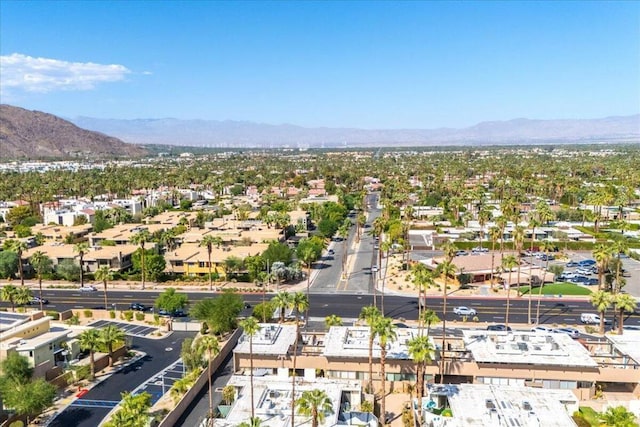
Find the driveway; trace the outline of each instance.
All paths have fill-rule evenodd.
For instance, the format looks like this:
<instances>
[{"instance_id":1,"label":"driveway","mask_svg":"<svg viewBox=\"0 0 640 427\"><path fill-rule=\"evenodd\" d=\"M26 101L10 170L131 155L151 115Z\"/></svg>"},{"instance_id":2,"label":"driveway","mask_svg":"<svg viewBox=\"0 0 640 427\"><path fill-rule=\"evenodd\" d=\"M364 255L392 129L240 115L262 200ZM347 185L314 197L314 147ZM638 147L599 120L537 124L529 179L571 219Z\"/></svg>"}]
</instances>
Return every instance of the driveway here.
<instances>
[{"instance_id":1,"label":"driveway","mask_svg":"<svg viewBox=\"0 0 640 427\"><path fill-rule=\"evenodd\" d=\"M55 427L94 427L98 425L114 406L113 402L121 401L121 393L125 391L131 391L179 359L182 342L185 338L195 336L193 332L174 332L165 339L158 340L133 337L132 347L147 354L144 358L121 370L95 386L56 417L49 425Z\"/></svg>"}]
</instances>

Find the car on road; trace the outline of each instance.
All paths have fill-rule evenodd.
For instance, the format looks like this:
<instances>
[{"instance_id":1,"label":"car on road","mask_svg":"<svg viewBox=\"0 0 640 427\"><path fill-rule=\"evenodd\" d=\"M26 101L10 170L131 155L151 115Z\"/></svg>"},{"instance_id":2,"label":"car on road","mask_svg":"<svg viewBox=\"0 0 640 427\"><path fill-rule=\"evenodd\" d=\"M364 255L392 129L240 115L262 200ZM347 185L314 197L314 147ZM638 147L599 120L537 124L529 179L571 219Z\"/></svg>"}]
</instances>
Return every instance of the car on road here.
<instances>
[{"instance_id":1,"label":"car on road","mask_svg":"<svg viewBox=\"0 0 640 427\"><path fill-rule=\"evenodd\" d=\"M582 313L580 319L580 321L584 324L599 324L600 322L600 316L596 314L590 313ZM610 320L606 319L604 319L604 323L606 324L610 323Z\"/></svg>"},{"instance_id":2,"label":"car on road","mask_svg":"<svg viewBox=\"0 0 640 427\"><path fill-rule=\"evenodd\" d=\"M94 286L90 285L86 285L81 287L78 289L82 292L92 292L97 291L97 288Z\"/></svg>"},{"instance_id":3,"label":"car on road","mask_svg":"<svg viewBox=\"0 0 640 427\"><path fill-rule=\"evenodd\" d=\"M329 255L333 255L335 253L333 249L329 249L328 252Z\"/></svg>"},{"instance_id":4,"label":"car on road","mask_svg":"<svg viewBox=\"0 0 640 427\"><path fill-rule=\"evenodd\" d=\"M32 297L28 304L32 305L36 305L41 303L44 305L49 304L49 302L48 300L44 298L40 298L39 296L35 296L33 297Z\"/></svg>"},{"instance_id":5,"label":"car on road","mask_svg":"<svg viewBox=\"0 0 640 427\"><path fill-rule=\"evenodd\" d=\"M578 329L567 327L563 328L557 328L553 329L554 334L555 333L561 333L569 335L571 338L576 339L580 338L580 332Z\"/></svg>"},{"instance_id":6,"label":"car on road","mask_svg":"<svg viewBox=\"0 0 640 427\"><path fill-rule=\"evenodd\" d=\"M475 247L472 249L472 253L488 253L488 248L480 247Z\"/></svg>"},{"instance_id":7,"label":"car on road","mask_svg":"<svg viewBox=\"0 0 640 427\"><path fill-rule=\"evenodd\" d=\"M531 332L538 333L552 333L553 329L549 327L539 325L531 329Z\"/></svg>"},{"instance_id":8,"label":"car on road","mask_svg":"<svg viewBox=\"0 0 640 427\"><path fill-rule=\"evenodd\" d=\"M371 271L375 273L376 271L377 273L379 269L377 265L374 265L371 267Z\"/></svg>"},{"instance_id":9,"label":"car on road","mask_svg":"<svg viewBox=\"0 0 640 427\"><path fill-rule=\"evenodd\" d=\"M477 315L477 311L475 309L464 306L454 307L453 311L456 315L463 316L475 316Z\"/></svg>"},{"instance_id":10,"label":"car on road","mask_svg":"<svg viewBox=\"0 0 640 427\"><path fill-rule=\"evenodd\" d=\"M182 310L176 310L172 312L163 309L159 309L161 310L158 310L158 315L161 317L170 317L174 318L181 317L185 317L188 315Z\"/></svg>"},{"instance_id":11,"label":"car on road","mask_svg":"<svg viewBox=\"0 0 640 427\"><path fill-rule=\"evenodd\" d=\"M455 252L455 256L466 256L470 254L467 251L463 250L459 250Z\"/></svg>"},{"instance_id":12,"label":"car on road","mask_svg":"<svg viewBox=\"0 0 640 427\"><path fill-rule=\"evenodd\" d=\"M512 331L511 327L503 324L493 324L495 325L491 325L487 326L487 331Z\"/></svg>"},{"instance_id":13,"label":"car on road","mask_svg":"<svg viewBox=\"0 0 640 427\"><path fill-rule=\"evenodd\" d=\"M139 311L143 312L148 310L151 308L144 305L145 304L137 303L131 303L130 305L130 309L135 311Z\"/></svg>"}]
</instances>

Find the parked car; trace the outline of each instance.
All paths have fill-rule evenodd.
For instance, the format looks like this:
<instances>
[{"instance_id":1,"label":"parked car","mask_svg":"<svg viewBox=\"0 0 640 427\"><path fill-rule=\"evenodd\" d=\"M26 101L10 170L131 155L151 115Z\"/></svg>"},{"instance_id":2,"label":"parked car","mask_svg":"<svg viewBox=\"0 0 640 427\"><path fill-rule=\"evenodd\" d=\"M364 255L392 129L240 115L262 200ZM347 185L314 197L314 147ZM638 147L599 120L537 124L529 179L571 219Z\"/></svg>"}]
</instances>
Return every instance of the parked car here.
<instances>
[{"instance_id":1,"label":"parked car","mask_svg":"<svg viewBox=\"0 0 640 427\"><path fill-rule=\"evenodd\" d=\"M459 250L455 252L455 256L467 256L469 253L467 251L463 250Z\"/></svg>"},{"instance_id":2,"label":"parked car","mask_svg":"<svg viewBox=\"0 0 640 427\"><path fill-rule=\"evenodd\" d=\"M487 330L490 331L512 331L511 327L503 324L493 324L495 325L491 325L487 326Z\"/></svg>"},{"instance_id":3,"label":"parked car","mask_svg":"<svg viewBox=\"0 0 640 427\"><path fill-rule=\"evenodd\" d=\"M44 305L49 304L49 302L48 300L44 298L40 298L39 296L35 296L33 297L32 297L28 304L33 305L38 305L41 303Z\"/></svg>"},{"instance_id":4,"label":"parked car","mask_svg":"<svg viewBox=\"0 0 640 427\"><path fill-rule=\"evenodd\" d=\"M576 339L580 338L580 332L578 329L567 327L563 328L557 328L553 329L554 334L555 333L563 333L569 335L571 338Z\"/></svg>"},{"instance_id":5,"label":"parked car","mask_svg":"<svg viewBox=\"0 0 640 427\"><path fill-rule=\"evenodd\" d=\"M374 265L371 267L371 271L375 273L376 271L377 273L379 269L377 265Z\"/></svg>"},{"instance_id":6,"label":"parked car","mask_svg":"<svg viewBox=\"0 0 640 427\"><path fill-rule=\"evenodd\" d=\"M583 267L588 267L596 265L596 261L591 259L586 259L588 260L582 260L578 262L578 266Z\"/></svg>"},{"instance_id":7,"label":"parked car","mask_svg":"<svg viewBox=\"0 0 640 427\"><path fill-rule=\"evenodd\" d=\"M543 254L538 258L542 261L550 261L555 260L555 256L550 254Z\"/></svg>"},{"instance_id":8,"label":"parked car","mask_svg":"<svg viewBox=\"0 0 640 427\"><path fill-rule=\"evenodd\" d=\"M329 249L328 252L329 255L333 255L334 254L334 250L333 249Z\"/></svg>"},{"instance_id":9,"label":"parked car","mask_svg":"<svg viewBox=\"0 0 640 427\"><path fill-rule=\"evenodd\" d=\"M488 253L488 248L478 247L474 247L472 250L472 254L475 254Z\"/></svg>"},{"instance_id":10,"label":"parked car","mask_svg":"<svg viewBox=\"0 0 640 427\"><path fill-rule=\"evenodd\" d=\"M599 284L599 280L596 278L589 278L587 282L585 283L584 284L588 286L594 286Z\"/></svg>"},{"instance_id":11,"label":"parked car","mask_svg":"<svg viewBox=\"0 0 640 427\"><path fill-rule=\"evenodd\" d=\"M159 316L164 317L173 317L171 318L180 317L185 317L188 315L182 310L176 310L172 312L162 309L161 309L157 312Z\"/></svg>"},{"instance_id":12,"label":"parked car","mask_svg":"<svg viewBox=\"0 0 640 427\"><path fill-rule=\"evenodd\" d=\"M531 332L538 333L552 333L553 329L549 327L539 325L531 329Z\"/></svg>"},{"instance_id":13,"label":"parked car","mask_svg":"<svg viewBox=\"0 0 640 427\"><path fill-rule=\"evenodd\" d=\"M91 285L86 285L81 287L78 289L82 292L90 292L97 291L97 288Z\"/></svg>"},{"instance_id":14,"label":"parked car","mask_svg":"<svg viewBox=\"0 0 640 427\"><path fill-rule=\"evenodd\" d=\"M453 311L456 315L463 316L473 316L477 315L477 313L475 309L464 306L454 307Z\"/></svg>"},{"instance_id":15,"label":"parked car","mask_svg":"<svg viewBox=\"0 0 640 427\"><path fill-rule=\"evenodd\" d=\"M148 307L140 303L131 303L130 305L130 309L136 311L145 311L149 310L150 307Z\"/></svg>"},{"instance_id":16,"label":"parked car","mask_svg":"<svg viewBox=\"0 0 640 427\"><path fill-rule=\"evenodd\" d=\"M568 268L577 267L579 266L579 263L576 261L571 261L566 264L567 269Z\"/></svg>"}]
</instances>

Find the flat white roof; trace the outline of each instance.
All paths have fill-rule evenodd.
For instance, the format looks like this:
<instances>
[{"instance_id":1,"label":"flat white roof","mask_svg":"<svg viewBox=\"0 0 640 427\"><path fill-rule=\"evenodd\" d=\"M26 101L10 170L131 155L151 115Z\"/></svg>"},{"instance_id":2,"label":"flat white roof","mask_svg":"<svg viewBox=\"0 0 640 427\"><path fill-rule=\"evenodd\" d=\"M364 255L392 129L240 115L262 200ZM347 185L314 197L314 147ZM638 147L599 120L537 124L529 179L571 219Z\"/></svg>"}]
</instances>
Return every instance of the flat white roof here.
<instances>
[{"instance_id":1,"label":"flat white roof","mask_svg":"<svg viewBox=\"0 0 640 427\"><path fill-rule=\"evenodd\" d=\"M324 338L324 356L329 357L368 357L370 330L367 326L358 327L344 326L332 326ZM389 359L410 359L407 342L413 338L418 336L418 329L412 328L395 328L396 340L387 342L387 352L386 357ZM373 348L373 357L380 358L380 353L379 339L375 338ZM435 346L430 336L431 344Z\"/></svg>"},{"instance_id":2,"label":"flat white roof","mask_svg":"<svg viewBox=\"0 0 640 427\"><path fill-rule=\"evenodd\" d=\"M260 418L262 427L289 427L291 423L291 402L292 384L290 379L271 375L262 377L254 376L254 389L255 416ZM318 425L322 426L333 426L338 424L342 392L346 390L361 391L360 381L338 380L331 380L324 378L314 378L312 382L299 378L296 384L296 399L300 397L304 391L318 389L325 392L333 404L333 413L326 413L324 422ZM251 393L249 376L239 375L233 375L227 384L237 387L239 392L230 412L225 419L216 419L215 424L219 427L234 427L249 419L251 415ZM311 426L311 417L301 416L296 413L295 420L296 427Z\"/></svg>"},{"instance_id":3,"label":"flat white roof","mask_svg":"<svg viewBox=\"0 0 640 427\"><path fill-rule=\"evenodd\" d=\"M618 351L634 360L636 363L640 363L640 331L632 330L625 330L623 335L606 335L607 339L612 342Z\"/></svg>"},{"instance_id":4,"label":"flat white roof","mask_svg":"<svg viewBox=\"0 0 640 427\"><path fill-rule=\"evenodd\" d=\"M252 348L253 354L268 355L286 355L290 347L295 344L296 325L266 324L260 324L260 329L257 334L253 336ZM244 333L234 350L234 353L246 354L250 354L250 346L249 337Z\"/></svg>"},{"instance_id":5,"label":"flat white roof","mask_svg":"<svg viewBox=\"0 0 640 427\"><path fill-rule=\"evenodd\" d=\"M569 414L578 409L579 401L570 390L539 389L522 386L512 386L476 384L460 384L458 385L429 385L427 403L433 395L446 395L453 415L450 421L443 425L449 426L526 427L540 426L549 427L568 427L576 425Z\"/></svg>"},{"instance_id":6,"label":"flat white roof","mask_svg":"<svg viewBox=\"0 0 640 427\"><path fill-rule=\"evenodd\" d=\"M582 345L565 334L553 333L548 334L520 331L506 332L479 330L462 330L466 350L470 350L475 361L481 363L503 363L507 364L548 365L582 367L598 367L597 362L591 358L590 354Z\"/></svg>"}]
</instances>

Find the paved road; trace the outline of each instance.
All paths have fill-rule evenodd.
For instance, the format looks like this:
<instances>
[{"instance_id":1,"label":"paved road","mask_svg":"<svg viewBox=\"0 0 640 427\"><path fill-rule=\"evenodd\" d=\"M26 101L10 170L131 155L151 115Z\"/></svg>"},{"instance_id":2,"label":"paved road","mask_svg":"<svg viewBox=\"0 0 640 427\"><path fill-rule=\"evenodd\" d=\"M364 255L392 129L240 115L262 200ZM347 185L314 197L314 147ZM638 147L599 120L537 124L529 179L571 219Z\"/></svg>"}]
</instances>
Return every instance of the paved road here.
<instances>
[{"instance_id":1,"label":"paved road","mask_svg":"<svg viewBox=\"0 0 640 427\"><path fill-rule=\"evenodd\" d=\"M134 364L114 374L93 388L79 400L80 402L69 407L51 422L50 427L96 427L111 410L114 405L98 407L97 402L118 402L121 398L120 392L131 391L148 379L175 361L180 357L180 350L182 342L185 338L196 335L193 333L175 332L165 339L157 340L134 337L132 343L133 348L145 352L147 356ZM83 401L92 406L79 406Z\"/></svg>"},{"instance_id":2,"label":"paved road","mask_svg":"<svg viewBox=\"0 0 640 427\"><path fill-rule=\"evenodd\" d=\"M373 296L368 294L337 294L310 294L310 317L324 317L334 313L346 318L357 318L362 307L373 303ZM545 313L541 318L541 323L578 323L581 312L595 312L589 301L562 297L543 297L540 312ZM476 308L480 322L503 322L506 303L505 298L481 297L459 297L454 294L449 296L447 320L452 320L458 318L451 311L454 306L463 305ZM102 297L99 292L76 296L71 292L63 290L46 290L45 294L50 300L52 306L59 310L74 308L92 307L100 303ZM417 297L393 295L385 295L385 314L391 317L412 320L418 319ZM113 290L112 299L121 301L127 305L131 300L150 305L158 295L158 291L119 291ZM510 322L527 323L528 297L516 298L514 291L511 301ZM428 297L427 306L441 313L442 309L442 297ZM216 296L207 292L186 292L192 302L208 297ZM262 294L245 294L243 299L253 306L262 301ZM630 317L628 324L640 324L636 315ZM249 314L251 309L246 309L243 314ZM533 297L533 307L537 306ZM272 296L267 294L267 299Z\"/></svg>"}]
</instances>

